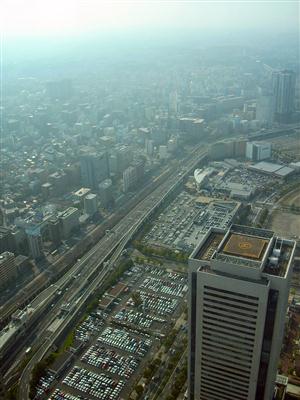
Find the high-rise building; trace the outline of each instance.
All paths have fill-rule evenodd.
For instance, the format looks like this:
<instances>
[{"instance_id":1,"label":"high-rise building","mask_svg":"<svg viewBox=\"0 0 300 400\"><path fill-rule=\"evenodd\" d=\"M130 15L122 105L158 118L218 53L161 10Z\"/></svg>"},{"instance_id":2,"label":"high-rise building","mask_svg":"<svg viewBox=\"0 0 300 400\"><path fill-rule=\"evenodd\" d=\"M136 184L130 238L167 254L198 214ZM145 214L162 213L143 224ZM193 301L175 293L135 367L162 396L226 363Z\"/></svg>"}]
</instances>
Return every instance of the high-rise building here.
<instances>
[{"instance_id":1,"label":"high-rise building","mask_svg":"<svg viewBox=\"0 0 300 400\"><path fill-rule=\"evenodd\" d=\"M135 188L137 181L136 169L132 166L129 166L123 173L123 189L125 193Z\"/></svg>"},{"instance_id":2,"label":"high-rise building","mask_svg":"<svg viewBox=\"0 0 300 400\"><path fill-rule=\"evenodd\" d=\"M17 273L17 269L15 261L15 257L13 253L6 251L0 254L0 287L2 287L8 282L14 278L16 278Z\"/></svg>"},{"instance_id":3,"label":"high-rise building","mask_svg":"<svg viewBox=\"0 0 300 400\"><path fill-rule=\"evenodd\" d=\"M10 229L3 226L0 226L0 253L4 252L5 251L13 251L14 247L14 241L12 233Z\"/></svg>"},{"instance_id":4,"label":"high-rise building","mask_svg":"<svg viewBox=\"0 0 300 400\"><path fill-rule=\"evenodd\" d=\"M59 219L55 217L53 217L48 220L48 226L49 238L52 242L54 245L58 246L61 242L61 228Z\"/></svg>"},{"instance_id":5,"label":"high-rise building","mask_svg":"<svg viewBox=\"0 0 300 400\"><path fill-rule=\"evenodd\" d=\"M273 124L275 115L275 99L274 94L266 92L262 92L264 93L261 93L258 99L256 109L256 119L263 125L270 126Z\"/></svg>"},{"instance_id":6,"label":"high-rise building","mask_svg":"<svg viewBox=\"0 0 300 400\"><path fill-rule=\"evenodd\" d=\"M92 193L89 193L84 199L84 207L85 213L89 215L90 216L94 216L98 210L98 206L97 195Z\"/></svg>"},{"instance_id":7,"label":"high-rise building","mask_svg":"<svg viewBox=\"0 0 300 400\"><path fill-rule=\"evenodd\" d=\"M31 227L33 228L29 228L25 229L27 238L29 251L30 256L34 259L38 259L42 257L43 255L43 245L41 233L39 228Z\"/></svg>"},{"instance_id":8,"label":"high-rise building","mask_svg":"<svg viewBox=\"0 0 300 400\"><path fill-rule=\"evenodd\" d=\"M59 218L61 222L62 236L66 239L70 237L73 231L79 227L79 219L80 213L78 209L74 207L70 207L63 211L63 212L59 213Z\"/></svg>"},{"instance_id":9,"label":"high-rise building","mask_svg":"<svg viewBox=\"0 0 300 400\"><path fill-rule=\"evenodd\" d=\"M80 162L81 176L82 184L86 187L94 189L98 189L98 184L109 176L108 159L107 153L105 152L99 154L94 153L92 154L85 154L80 157Z\"/></svg>"},{"instance_id":10,"label":"high-rise building","mask_svg":"<svg viewBox=\"0 0 300 400\"><path fill-rule=\"evenodd\" d=\"M178 95L176 90L174 91L172 91L169 95L169 100L168 109L170 114L176 115L178 111Z\"/></svg>"},{"instance_id":11,"label":"high-rise building","mask_svg":"<svg viewBox=\"0 0 300 400\"><path fill-rule=\"evenodd\" d=\"M99 184L99 198L102 206L106 208L111 207L113 204L113 198L112 185L112 181L111 179L107 179L105 180Z\"/></svg>"},{"instance_id":12,"label":"high-rise building","mask_svg":"<svg viewBox=\"0 0 300 400\"><path fill-rule=\"evenodd\" d=\"M213 228L206 234L190 256L189 261L189 359L188 382L190 400L272 400L274 387L284 331L293 259L296 243L287 239L276 237L272 231L236 225L232 225L228 230Z\"/></svg>"},{"instance_id":13,"label":"high-rise building","mask_svg":"<svg viewBox=\"0 0 300 400\"><path fill-rule=\"evenodd\" d=\"M292 114L294 110L295 92L295 85L296 81L294 72L289 70L283 70L274 72L272 77L273 87L275 99L275 116L277 121L284 123L290 122Z\"/></svg>"}]
</instances>

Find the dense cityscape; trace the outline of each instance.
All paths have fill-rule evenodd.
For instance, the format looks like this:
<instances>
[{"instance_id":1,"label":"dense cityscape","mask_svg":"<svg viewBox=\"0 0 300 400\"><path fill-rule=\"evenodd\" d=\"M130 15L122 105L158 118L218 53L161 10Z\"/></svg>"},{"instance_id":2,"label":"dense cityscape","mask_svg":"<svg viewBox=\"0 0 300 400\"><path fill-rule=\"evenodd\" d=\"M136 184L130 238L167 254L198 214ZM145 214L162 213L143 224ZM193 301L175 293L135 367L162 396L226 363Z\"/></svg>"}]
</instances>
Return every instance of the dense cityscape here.
<instances>
[{"instance_id":1,"label":"dense cityscape","mask_svg":"<svg viewBox=\"0 0 300 400\"><path fill-rule=\"evenodd\" d=\"M233 43L195 40L143 44L138 39L130 46L104 44L101 40L78 44L57 58L44 50L21 63L8 55L1 58L0 217L0 399L39 400L291 400L300 398L300 87L299 42L296 37L271 38L261 43L240 38Z\"/></svg>"}]
</instances>

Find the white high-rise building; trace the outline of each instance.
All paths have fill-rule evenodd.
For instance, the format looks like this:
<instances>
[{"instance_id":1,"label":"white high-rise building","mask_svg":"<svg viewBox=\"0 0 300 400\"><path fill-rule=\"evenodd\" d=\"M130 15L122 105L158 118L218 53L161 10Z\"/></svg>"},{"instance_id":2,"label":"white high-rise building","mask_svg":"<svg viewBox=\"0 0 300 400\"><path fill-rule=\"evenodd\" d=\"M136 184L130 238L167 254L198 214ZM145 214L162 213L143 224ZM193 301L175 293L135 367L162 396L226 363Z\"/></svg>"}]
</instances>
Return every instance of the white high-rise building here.
<instances>
[{"instance_id":1,"label":"white high-rise building","mask_svg":"<svg viewBox=\"0 0 300 400\"><path fill-rule=\"evenodd\" d=\"M259 120L260 124L268 126L270 126L273 124L275 115L275 98L273 94L266 93L262 93L258 99L257 103L256 112L256 119Z\"/></svg>"},{"instance_id":2,"label":"white high-rise building","mask_svg":"<svg viewBox=\"0 0 300 400\"><path fill-rule=\"evenodd\" d=\"M284 70L274 72L272 77L274 94L275 96L275 107L276 117L277 121L285 123L290 121L291 114L294 110L295 94L295 84L296 80L294 71Z\"/></svg>"},{"instance_id":3,"label":"white high-rise building","mask_svg":"<svg viewBox=\"0 0 300 400\"><path fill-rule=\"evenodd\" d=\"M214 227L206 234L189 258L189 400L272 400L274 387L284 331L292 266L296 242L276 237L272 231L235 225L226 231Z\"/></svg>"}]
</instances>

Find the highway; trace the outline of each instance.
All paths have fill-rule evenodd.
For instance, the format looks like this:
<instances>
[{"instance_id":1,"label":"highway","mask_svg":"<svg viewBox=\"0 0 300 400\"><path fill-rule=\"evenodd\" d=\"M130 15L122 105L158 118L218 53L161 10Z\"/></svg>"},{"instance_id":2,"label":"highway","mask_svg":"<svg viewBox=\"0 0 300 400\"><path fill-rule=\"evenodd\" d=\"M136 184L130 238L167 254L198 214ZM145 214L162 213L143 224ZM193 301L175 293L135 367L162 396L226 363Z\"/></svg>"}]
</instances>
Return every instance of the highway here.
<instances>
[{"instance_id":1,"label":"highway","mask_svg":"<svg viewBox=\"0 0 300 400\"><path fill-rule=\"evenodd\" d=\"M202 145L195 148L192 154L176 168L170 177L135 207L102 239L58 281L38 295L32 304L40 304L45 307L53 305L47 315L45 322L37 332L38 340L35 344L35 353L21 375L19 389L19 399L28 400L30 377L34 365L42 359L61 334L76 318L81 309L93 293L100 288L113 268L116 261L131 238L144 222L162 203L197 165L201 159L206 156L206 148ZM58 318L62 302L69 304L69 312L64 319ZM60 290L64 291L62 299L56 299L55 294ZM5 379L12 371L8 370ZM48 329L55 326L55 330ZM110 262L106 262L110 257Z\"/></svg>"},{"instance_id":2,"label":"highway","mask_svg":"<svg viewBox=\"0 0 300 400\"><path fill-rule=\"evenodd\" d=\"M28 399L29 383L32 370L35 364L40 361L65 329L74 321L82 308L93 293L102 286L119 256L130 239L143 223L162 203L197 165L199 161L207 155L207 146L202 145L196 146L190 155L171 171L169 167L165 172L165 179L146 197L142 200L129 212L88 252L69 269L56 283L43 291L32 301L32 306L42 313L47 309L47 317L42 319L36 327L36 339L33 345L34 355L23 372L20 381L19 399ZM21 360L21 356L10 368L6 368L5 381L7 382L11 376L15 376L15 369ZM69 304L69 311L65 318L59 318L62 304ZM63 292L61 296L56 296L59 291ZM21 350L18 355L25 355ZM269 132L262 133L268 137ZM139 199L137 195L132 199Z\"/></svg>"},{"instance_id":3,"label":"highway","mask_svg":"<svg viewBox=\"0 0 300 400\"><path fill-rule=\"evenodd\" d=\"M12 313L17 309L24 306L27 303L45 287L50 283L51 276L45 272L44 272L37 276L31 284L27 285L26 290L20 292L11 300L7 302L4 306L0 306L0 326L9 320ZM286 125L282 125L279 127L268 130L255 132L245 138L250 140L265 139L269 137L276 136L300 128L299 122L294 124ZM167 178L171 168L168 168L158 177L154 179L154 181L145 186L142 191L146 192L152 187L150 186L156 184L158 180ZM74 249L72 249L61 258L64 259L67 264L73 261L67 257L74 253ZM114 224L114 217L118 219L118 213L109 217L106 223L110 224ZM95 230L89 233L90 237L99 236L98 232L101 227L97 226ZM139 194L136 194L130 201L138 200ZM55 270L57 264L61 261L59 260L53 264L52 269ZM194 152L199 150L202 145L195 147ZM234 140L234 137L230 138Z\"/></svg>"}]
</instances>

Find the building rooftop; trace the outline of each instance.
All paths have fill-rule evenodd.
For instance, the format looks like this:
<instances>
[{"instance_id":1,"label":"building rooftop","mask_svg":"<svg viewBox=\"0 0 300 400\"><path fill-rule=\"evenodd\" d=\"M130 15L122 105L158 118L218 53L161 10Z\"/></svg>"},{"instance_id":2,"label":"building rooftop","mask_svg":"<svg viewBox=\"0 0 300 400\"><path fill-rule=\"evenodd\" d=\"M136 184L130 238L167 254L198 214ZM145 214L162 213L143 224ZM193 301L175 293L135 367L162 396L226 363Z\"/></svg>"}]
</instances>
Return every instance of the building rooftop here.
<instances>
[{"instance_id":1,"label":"building rooftop","mask_svg":"<svg viewBox=\"0 0 300 400\"><path fill-rule=\"evenodd\" d=\"M67 209L63 211L59 214L60 218L66 218L76 212L78 212L78 209L74 207L71 207L67 208Z\"/></svg>"},{"instance_id":2,"label":"building rooftop","mask_svg":"<svg viewBox=\"0 0 300 400\"><path fill-rule=\"evenodd\" d=\"M211 262L216 262L220 265L234 265L259 270L263 273L280 277L284 277L290 264L295 248L295 242L289 240L276 237L273 232L268 230L236 225L232 225L229 230L212 228L190 257L202 261L207 261L209 266ZM215 268L221 268L216 266Z\"/></svg>"},{"instance_id":3,"label":"building rooftop","mask_svg":"<svg viewBox=\"0 0 300 400\"><path fill-rule=\"evenodd\" d=\"M92 191L91 190L90 188L81 188L75 192L74 195L80 198L84 197L85 196Z\"/></svg>"},{"instance_id":4,"label":"building rooftop","mask_svg":"<svg viewBox=\"0 0 300 400\"><path fill-rule=\"evenodd\" d=\"M269 241L269 240L256 237L239 234L234 233L230 233L230 234L225 242L221 251L225 254L258 260L261 260L264 254L263 250L265 249Z\"/></svg>"}]
</instances>

